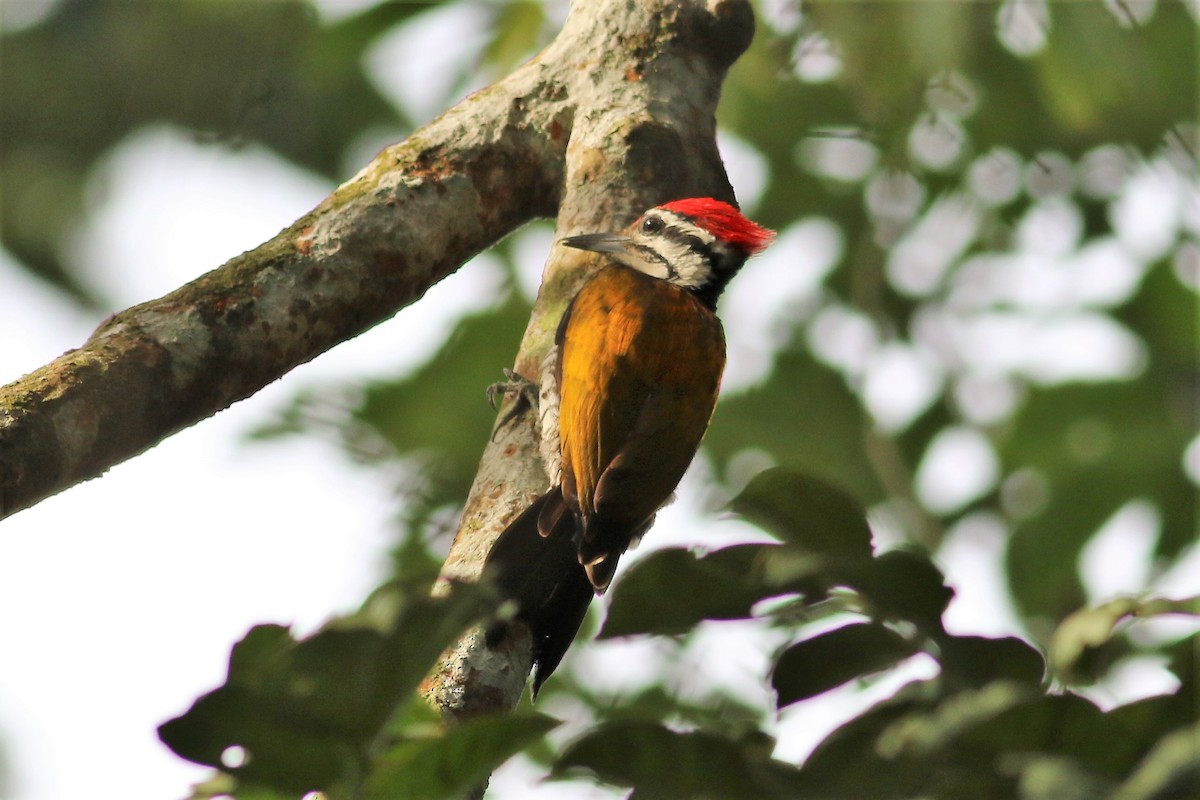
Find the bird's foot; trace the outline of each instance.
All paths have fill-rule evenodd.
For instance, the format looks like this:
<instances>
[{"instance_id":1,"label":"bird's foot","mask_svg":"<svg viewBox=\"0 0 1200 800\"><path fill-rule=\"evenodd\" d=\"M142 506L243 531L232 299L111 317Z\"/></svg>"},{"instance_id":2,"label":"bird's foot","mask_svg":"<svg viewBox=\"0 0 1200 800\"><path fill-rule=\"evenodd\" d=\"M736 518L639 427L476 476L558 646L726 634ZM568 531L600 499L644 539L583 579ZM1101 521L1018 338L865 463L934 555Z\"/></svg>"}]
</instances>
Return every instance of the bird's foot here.
<instances>
[{"instance_id":1,"label":"bird's foot","mask_svg":"<svg viewBox=\"0 0 1200 800\"><path fill-rule=\"evenodd\" d=\"M498 397L516 396L516 400L510 408L496 425L496 431L503 427L516 416L524 412L526 408L533 409L537 408L539 395L539 385L510 369L506 368L503 371L508 380L488 385L486 392L489 405L496 410L498 406Z\"/></svg>"}]
</instances>

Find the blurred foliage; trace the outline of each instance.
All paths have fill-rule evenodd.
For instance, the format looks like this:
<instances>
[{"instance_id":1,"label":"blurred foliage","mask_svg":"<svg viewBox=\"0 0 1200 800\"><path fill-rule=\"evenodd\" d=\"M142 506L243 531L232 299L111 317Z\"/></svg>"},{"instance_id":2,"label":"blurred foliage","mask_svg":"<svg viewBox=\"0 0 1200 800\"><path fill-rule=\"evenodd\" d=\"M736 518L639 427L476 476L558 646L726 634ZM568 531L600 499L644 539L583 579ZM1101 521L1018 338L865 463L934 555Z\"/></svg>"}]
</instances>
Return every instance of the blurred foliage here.
<instances>
[{"instance_id":1,"label":"blurred foliage","mask_svg":"<svg viewBox=\"0 0 1200 800\"><path fill-rule=\"evenodd\" d=\"M1171 663L1180 691L1105 711L1080 695L1046 692L1045 663L1036 649L1020 639L952 635L939 619L950 598L939 569L924 555L899 550L876 556L828 537L806 538L807 520L795 516L800 496L814 514L835 506L842 523L852 529L865 524L864 511L849 515L843 492L778 467L751 481L744 505L775 520L785 543L729 546L705 557L726 567L706 575L672 567L696 559L684 549L664 549L638 562L618 587L602 638L635 633L681 635L707 619L753 618L772 623L799 639L771 657L770 686L779 711L851 682L866 682L918 653L938 664L936 677L914 681L833 732L801 767L772 757L776 742L756 718L760 710L717 695L692 703L656 685L608 703L586 685L555 680L552 695L585 703L595 721L558 754L536 744L558 721L523 707L510 715L479 717L447 730L413 693L439 653L471 623L486 616L487 592L476 586L459 586L446 598L430 599L428 584L398 584L381 589L360 613L296 643L281 626L257 626L233 650L227 684L200 698L186 714L161 726L162 740L182 756L218 768L225 774L195 796L283 797L320 789L331 797L459 797L524 747L549 763L552 777L590 776L647 798L716 797L1040 798L1077 797L1163 798L1188 796L1200 779L1194 759L1178 757L1194 730L1195 658L1178 658ZM1185 602L1118 603L1079 616L1061 630L1055 660L1063 677L1063 661L1104 640L1123 615L1197 614L1196 600ZM833 605L840 627L805 630L785 605L758 615L742 600L748 595L761 598L800 596L807 606ZM663 616L666 603L644 602L649 585L678 606L700 611L685 624ZM705 602L679 603L696 585L704 585ZM1174 649L1194 655L1195 637Z\"/></svg>"},{"instance_id":2,"label":"blurred foliage","mask_svg":"<svg viewBox=\"0 0 1200 800\"><path fill-rule=\"evenodd\" d=\"M0 187L4 200L0 217L0 243L37 274L84 300L95 302L62 259L62 243L86 209L85 178L94 163L132 131L152 122L168 122L192 131L199 140L227 142L232 148L258 141L305 168L335 177L343 148L367 126L412 127L375 89L352 54L361 53L381 32L425 8L415 3L382 4L369 14L326 28L308 3L290 0L268 3L128 3L121 0L61 0L41 24L4 34L0 55Z\"/></svg>"},{"instance_id":3,"label":"blurred foliage","mask_svg":"<svg viewBox=\"0 0 1200 800\"><path fill-rule=\"evenodd\" d=\"M161 740L183 757L222 770L226 776L196 793L244 797L300 795L318 787L335 796L382 798L458 797L486 778L493 769L558 724L541 713L482 717L449 729L417 695L418 684L430 671L440 653L457 639L493 599L482 586L460 585L446 596L431 599L429 582L390 585L377 591L357 615L341 619L301 641L293 640L285 626L257 625L232 650L226 684L199 698L186 713L160 726Z\"/></svg>"},{"instance_id":4,"label":"blurred foliage","mask_svg":"<svg viewBox=\"0 0 1200 800\"><path fill-rule=\"evenodd\" d=\"M1185 450L1196 440L1196 288L1200 283L1200 189L1197 185L1197 11L1181 2L761 2L759 35L728 76L718 117L723 132L762 164L762 193L742 199L781 242L746 271L811 261L805 250L779 251L804 222L826 220L841 234L836 263L816 287L781 306L764 296L778 345L764 379L723 397L705 444L716 497L738 495L732 510L779 542L650 553L616 579L599 645L580 641L542 695L543 708L573 709L575 729L540 738L550 723L522 707L514 718L426 736L389 712L429 654L380 674L379 654L448 641L456 625L320 633L296 643L281 628L257 627L235 650L229 681L163 734L180 752L217 766L229 723L284 760L317 749L308 783L402 796L459 792L520 747L559 779L586 775L645 797L697 795L867 797L1163 798L1196 796L1196 636L1153 632L1146 619L1197 617L1195 598L1161 597L1156 584L1196 543L1195 476L1185 473ZM335 178L364 135L382 128L405 132L423 120L382 97L362 55L398 27L443 11L436 4L384 3L329 21L304 2L134 4L105 0L61 0L41 22L0 32L0 242L30 270L83 302L95 302L63 247L89 210L85 182L95 164L140 126L164 121L230 147L259 142L306 168ZM513 359L529 306L514 290L488 310L465 318L430 362L407 374L380 373L355 386L308 388L257 435L332 434L352 457L390 471L408 502L397 534L396 571L406 582L429 576L446 546L492 421L482 392ZM1009 637L950 634L941 623L958 577L938 564L957 532L982 519L1002 534L1004 572L1017 615ZM835 686L872 686L916 655L939 668L844 723L801 766L775 759L774 721ZM562 4L486 4L484 46L461 57L443 106L473 82L502 75L552 37ZM758 680L777 702L768 708L716 683L698 693L688 658L714 625L756 625L785 642ZM1088 546L1131 504L1150 511L1153 547L1136 597L1093 597L1079 566ZM571 665L626 638L652 634L664 641L643 685L613 695ZM1179 686L1172 692L1108 708L1089 700L1134 659L1156 659ZM956 471L983 475L966 494L946 495L947 472L934 469L948 431L981 442L995 474L958 458ZM271 756L240 776L239 797L274 796ZM315 705L288 693L297 674L329 689ZM900 413L888 408L922 382L933 388ZM495 249L513 276L518 249L512 237ZM330 670L367 681L343 687ZM908 372L883 369L899 353ZM436 783L455 769L466 783Z\"/></svg>"}]
</instances>

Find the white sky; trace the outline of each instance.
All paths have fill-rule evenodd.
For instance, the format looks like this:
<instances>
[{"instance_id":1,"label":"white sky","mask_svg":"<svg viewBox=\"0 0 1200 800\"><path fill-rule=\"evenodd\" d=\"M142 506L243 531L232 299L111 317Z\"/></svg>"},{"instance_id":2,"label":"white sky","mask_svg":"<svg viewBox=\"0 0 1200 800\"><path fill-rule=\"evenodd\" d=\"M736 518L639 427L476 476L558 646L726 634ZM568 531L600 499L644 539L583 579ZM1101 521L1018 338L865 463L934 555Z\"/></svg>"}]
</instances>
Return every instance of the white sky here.
<instances>
[{"instance_id":1,"label":"white sky","mask_svg":"<svg viewBox=\"0 0 1200 800\"><path fill-rule=\"evenodd\" d=\"M155 727L223 681L229 647L257 622L285 622L309 632L332 613L352 610L383 577L396 500L374 472L352 466L333 446L305 438L248 447L239 438L278 409L302 386L358 376L391 374L427 359L462 314L493 302L501 279L500 268L486 256L429 292L424 300L371 332L299 368L246 401L167 440L157 448L0 523L0 607L13 610L4 629L10 645L0 677L0 739L13 764L16 800L87 796L97 786L146 782L133 796L177 797L206 771L176 759L156 740ZM106 165L108 192L74 249L117 308L160 295L268 238L317 203L331 188L263 151L196 146L184 133L160 127L136 135L113 153ZM83 342L97 323L0 257L0 380L7 382ZM293 558L282 570L276 562L279 552Z\"/></svg>"},{"instance_id":2,"label":"white sky","mask_svg":"<svg viewBox=\"0 0 1200 800\"><path fill-rule=\"evenodd\" d=\"M439 286L397 318L305 365L253 397L93 480L0 523L0 608L4 608L5 669L0 670L0 747L12 769L6 799L35 800L117 795L133 798L180 798L209 771L176 759L157 739L154 728L223 680L229 648L255 623L285 621L309 632L331 614L353 609L382 577L396 500L373 472L353 467L332 447L306 438L246 447L238 439L306 385L361 376L394 374L430 355L458 317L493 302L501 279L498 267L485 256ZM96 190L96 214L71 251L119 308L157 296L265 240L317 203L333 187L254 147L234 152L196 144L180 131L158 127L138 133L112 153ZM844 245L835 226L814 217L791 228L732 285L724 309L730 342L729 390L761 381L788 325L820 299L820 280L841 256ZM942 379L927 352L885 350L868 323L844 309L811 324L808 335L822 356L858 385L883 426L901 428L929 403ZM85 316L0 255L0 382L7 382L82 343L101 319ZM946 621L953 631L1002 635L1016 630L997 566L1005 532L993 518L971 517L955 527L940 557L959 593ZM955 508L1000 480L990 447L972 427L951 430L918 475L919 489L936 507ZM1148 576L1104 569L1108 552L1143 552L1157 537L1156 518L1135 503L1112 519L1082 561L1090 597L1144 585ZM780 757L801 758L848 711L887 694L901 678L890 678L864 698L839 689L785 713L779 723ZM653 533L655 546L753 535L736 521L706 522L689 481ZM762 664L728 657L736 627L707 631L695 647L714 677L734 686L762 681ZM754 152L728 136L722 142L734 184L749 210L763 188L764 169ZM1144 236L1135 205L1118 209L1118 238L1139 255L1161 247L1160 214ZM1012 343L1011 329L970 328L952 307L929 326L964 338ZM532 772L517 761L496 777L492 797L531 797ZM1127 281L1128 258L1110 253L1060 266ZM1020 350L995 368L1034 372L1047 331L1032 331ZM536 228L518 240L532 265L521 278L528 293L550 237ZM1143 206L1176 210L1150 173L1133 187ZM942 277L911 271L918 260L892 266L917 294ZM875 388L883 374L915 387L892 404ZM1044 274L1015 256L1011 262L975 266L984 277L1013 268ZM1028 222L1026 235L1036 241L1039 223L1064 211L1048 203ZM1162 675L1149 667L1126 678L1128 695ZM387 68L389 43L373 54L378 73L405 74ZM429 103L391 86L398 102ZM1173 590L1197 590L1176 571ZM560 784L539 790L542 797L564 797ZM910 677L929 673L919 659L906 669ZM930 253L917 232L910 247ZM275 562L282 552L292 560L282 568ZM613 796L581 790L576 796Z\"/></svg>"},{"instance_id":3,"label":"white sky","mask_svg":"<svg viewBox=\"0 0 1200 800\"><path fill-rule=\"evenodd\" d=\"M17 800L90 796L98 786L123 786L129 797L178 797L206 771L176 759L156 741L155 725L184 710L198 694L222 682L229 648L255 622L292 622L309 631L334 610L351 610L382 577L392 500L370 471L352 468L330 447L308 439L246 448L237 439L290 397L301 384L350 373L377 358L386 367L388 329L304 367L245 402L162 443L151 451L0 524L0 606L8 610L5 667L0 674L0 737L12 763ZM187 148L172 136L150 135L118 153L122 176L100 214L105 232L89 238L98 281L123 305L155 296L269 237L320 199L328 189L256 154L232 155ZM6 260L0 260L0 342L0 375L5 382L83 342L96 324L20 273ZM177 235L197 224L211 233L204 237ZM274 563L279 552L296 556L283 570ZM201 252L177 247L203 241ZM398 320L393 333L406 334Z\"/></svg>"}]
</instances>

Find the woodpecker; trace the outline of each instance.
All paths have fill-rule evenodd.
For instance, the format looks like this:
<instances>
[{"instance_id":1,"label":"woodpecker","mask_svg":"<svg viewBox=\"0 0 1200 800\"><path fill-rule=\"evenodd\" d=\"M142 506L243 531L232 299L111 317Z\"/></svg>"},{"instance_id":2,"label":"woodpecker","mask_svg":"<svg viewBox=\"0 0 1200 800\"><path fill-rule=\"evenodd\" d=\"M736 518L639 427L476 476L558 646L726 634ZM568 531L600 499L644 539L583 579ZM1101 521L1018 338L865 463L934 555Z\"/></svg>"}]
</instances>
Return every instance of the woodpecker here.
<instances>
[{"instance_id":1,"label":"woodpecker","mask_svg":"<svg viewBox=\"0 0 1200 800\"><path fill-rule=\"evenodd\" d=\"M538 394L542 447L550 487L513 521L499 537L487 560L491 576L503 596L517 603L517 617L528 624L533 634L534 695L557 665L577 633L593 596L605 593L622 554L648 530L659 508L669 501L696 452L713 412L725 363L724 333L714 310L720 294L749 257L767 248L775 233L749 220L730 204L710 198L688 198L649 209L623 232L586 234L560 239L561 245L603 254L604 262L568 305L542 370ZM489 630L488 641L496 645L507 629L501 624Z\"/></svg>"}]
</instances>

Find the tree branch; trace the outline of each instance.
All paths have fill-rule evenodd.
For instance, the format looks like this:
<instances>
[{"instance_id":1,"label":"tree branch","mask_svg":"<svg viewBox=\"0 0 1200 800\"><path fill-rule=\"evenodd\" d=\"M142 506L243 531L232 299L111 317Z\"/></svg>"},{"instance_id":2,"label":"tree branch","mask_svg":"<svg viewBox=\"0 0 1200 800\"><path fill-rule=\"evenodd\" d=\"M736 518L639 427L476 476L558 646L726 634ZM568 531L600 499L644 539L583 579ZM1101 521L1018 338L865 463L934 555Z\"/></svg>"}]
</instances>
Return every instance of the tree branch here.
<instances>
[{"instance_id":1,"label":"tree branch","mask_svg":"<svg viewBox=\"0 0 1200 800\"><path fill-rule=\"evenodd\" d=\"M728 68L750 43L754 27L753 12L745 0L625 2L601 0L575 5L554 47L570 42L562 51L566 93L574 110L574 122L566 152L565 185L558 215L557 236L621 228L650 206L681 197L710 196L732 201L733 194L717 151L715 113L721 84ZM457 535L442 571L442 579L478 580L488 552L499 533L536 495L548 488L537 450L536 433L526 414L499 427L484 452ZM521 696L530 667L530 642L527 629L493 650L487 647L480 631L471 632L448 654L424 686L427 696L451 718L513 708ZM582 252L555 247L549 255L539 295L516 360L516 370L524 376L536 376L566 305L595 263Z\"/></svg>"},{"instance_id":2,"label":"tree branch","mask_svg":"<svg viewBox=\"0 0 1200 800\"><path fill-rule=\"evenodd\" d=\"M724 73L749 44L755 24L748 0L577 0L559 36L549 47L505 80L475 94L404 141L381 152L366 168L275 238L163 298L128 309L104 323L83 346L0 390L0 517L14 513L148 449L166 437L252 394L296 366L393 315L467 260L525 221L557 212L560 235L619 228L650 206L689 195L734 199L715 144L715 110ZM545 485L533 429L520 417L498 430L486 450L441 578L477 580L492 542L510 519ZM478 634L467 637L426 683L430 698L452 717L514 706L530 667L528 641L509 641L502 652L490 652ZM565 305L594 265L585 255L555 247L546 265L541 291L515 363L519 373L535 376Z\"/></svg>"},{"instance_id":3,"label":"tree branch","mask_svg":"<svg viewBox=\"0 0 1200 800\"><path fill-rule=\"evenodd\" d=\"M529 219L556 213L571 112L562 90L563 71L538 60L485 91L478 92L401 143L385 149L366 168L276 237L166 296L121 312L100 326L86 344L0 390L0 518L10 515L150 448L164 438L248 396L300 364L388 318L471 257Z\"/></svg>"}]
</instances>

